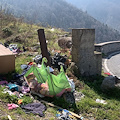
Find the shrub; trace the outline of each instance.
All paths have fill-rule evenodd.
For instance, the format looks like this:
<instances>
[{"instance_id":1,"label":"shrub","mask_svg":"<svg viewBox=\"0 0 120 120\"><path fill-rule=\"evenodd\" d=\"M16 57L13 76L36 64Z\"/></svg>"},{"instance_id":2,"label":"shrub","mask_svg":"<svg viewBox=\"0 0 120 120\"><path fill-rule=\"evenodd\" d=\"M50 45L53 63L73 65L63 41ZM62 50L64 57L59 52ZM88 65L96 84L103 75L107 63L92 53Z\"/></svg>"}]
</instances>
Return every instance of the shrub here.
<instances>
[{"instance_id":1,"label":"shrub","mask_svg":"<svg viewBox=\"0 0 120 120\"><path fill-rule=\"evenodd\" d=\"M4 36L4 37L8 37L12 35L12 30L9 28L7 27L2 29Z\"/></svg>"}]
</instances>

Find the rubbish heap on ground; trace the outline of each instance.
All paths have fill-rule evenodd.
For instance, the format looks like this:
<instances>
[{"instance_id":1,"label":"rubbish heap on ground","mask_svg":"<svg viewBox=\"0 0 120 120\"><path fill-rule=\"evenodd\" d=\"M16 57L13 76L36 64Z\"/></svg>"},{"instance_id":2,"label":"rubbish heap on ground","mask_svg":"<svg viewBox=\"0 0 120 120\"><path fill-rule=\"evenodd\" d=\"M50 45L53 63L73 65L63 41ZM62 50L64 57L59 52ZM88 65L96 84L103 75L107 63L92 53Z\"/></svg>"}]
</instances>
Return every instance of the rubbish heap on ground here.
<instances>
[{"instance_id":1,"label":"rubbish heap on ground","mask_svg":"<svg viewBox=\"0 0 120 120\"><path fill-rule=\"evenodd\" d=\"M25 112L31 112L38 115L43 116L44 114L42 112L46 110L46 107L41 103L38 104L32 103L23 106L22 103L23 102L22 98L24 95L35 94L40 96L41 97L45 97L45 96L49 97L53 97L55 96L59 97L63 95L61 94L68 92L72 92L75 90L75 86L73 80L70 80L66 74L65 75L64 69L62 65L58 66L59 72L57 75L54 75L54 70L53 68L48 66L46 67L45 63L47 63L47 59L45 58L43 58L41 64L37 64L34 62L30 62L27 64L25 64L21 65L21 69L24 71L20 74L14 73L13 76L13 80L7 81L8 80L4 79L1 77L0 81L0 85L4 85L6 87L3 92L3 93L7 93L10 95L15 95L19 98L18 105L13 103L8 104L8 108L9 110L14 109L20 106L21 108L25 109ZM40 106L45 109L43 109L43 111L39 111L40 112L35 111L34 107L37 107L35 106ZM53 61L54 59L57 65L60 60L64 63L63 58L58 61L55 59L55 55Z\"/></svg>"}]
</instances>

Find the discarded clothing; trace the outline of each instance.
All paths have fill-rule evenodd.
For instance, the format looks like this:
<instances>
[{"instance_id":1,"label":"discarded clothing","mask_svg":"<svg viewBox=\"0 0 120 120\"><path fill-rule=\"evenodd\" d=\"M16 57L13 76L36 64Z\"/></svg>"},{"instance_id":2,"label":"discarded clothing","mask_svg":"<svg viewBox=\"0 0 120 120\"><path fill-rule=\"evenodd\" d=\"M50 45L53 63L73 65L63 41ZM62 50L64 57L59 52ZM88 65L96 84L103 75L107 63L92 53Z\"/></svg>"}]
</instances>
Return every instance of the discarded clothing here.
<instances>
[{"instance_id":1,"label":"discarded clothing","mask_svg":"<svg viewBox=\"0 0 120 120\"><path fill-rule=\"evenodd\" d=\"M15 54L20 54L18 53L22 52L18 47L17 49L14 49L11 51Z\"/></svg>"},{"instance_id":2,"label":"discarded clothing","mask_svg":"<svg viewBox=\"0 0 120 120\"><path fill-rule=\"evenodd\" d=\"M8 109L11 110L9 109L14 109L20 107L16 104L11 103L13 104L8 104Z\"/></svg>"},{"instance_id":3,"label":"discarded clothing","mask_svg":"<svg viewBox=\"0 0 120 120\"><path fill-rule=\"evenodd\" d=\"M22 93L25 94L29 92L30 92L30 88L25 86L22 86Z\"/></svg>"},{"instance_id":4,"label":"discarded clothing","mask_svg":"<svg viewBox=\"0 0 120 120\"><path fill-rule=\"evenodd\" d=\"M31 65L27 65L26 70L25 68L21 74L16 74L13 76L15 80L16 79L17 79L25 75L27 71L31 68Z\"/></svg>"},{"instance_id":5,"label":"discarded clothing","mask_svg":"<svg viewBox=\"0 0 120 120\"><path fill-rule=\"evenodd\" d=\"M0 81L0 85L7 85L9 83L6 81Z\"/></svg>"},{"instance_id":6,"label":"discarded clothing","mask_svg":"<svg viewBox=\"0 0 120 120\"><path fill-rule=\"evenodd\" d=\"M3 90L3 93L8 93L10 95L14 95L14 93L9 90L7 88Z\"/></svg>"},{"instance_id":7,"label":"discarded clothing","mask_svg":"<svg viewBox=\"0 0 120 120\"><path fill-rule=\"evenodd\" d=\"M9 44L8 43L4 43L4 45L7 49L9 46Z\"/></svg>"},{"instance_id":8,"label":"discarded clothing","mask_svg":"<svg viewBox=\"0 0 120 120\"><path fill-rule=\"evenodd\" d=\"M6 85L8 86L7 87L13 92L15 91L22 92L22 87L18 85L17 84L17 83L14 84L10 83Z\"/></svg>"},{"instance_id":9,"label":"discarded clothing","mask_svg":"<svg viewBox=\"0 0 120 120\"><path fill-rule=\"evenodd\" d=\"M64 109L60 109L56 112L59 114L56 114L56 117L60 120L73 120L70 118L70 114L72 116L69 112L68 110Z\"/></svg>"},{"instance_id":10,"label":"discarded clothing","mask_svg":"<svg viewBox=\"0 0 120 120\"><path fill-rule=\"evenodd\" d=\"M22 63L21 68L22 70L26 69L28 66L29 65L23 64Z\"/></svg>"},{"instance_id":11,"label":"discarded clothing","mask_svg":"<svg viewBox=\"0 0 120 120\"><path fill-rule=\"evenodd\" d=\"M17 49L17 44L11 44L10 43L9 48L13 53L18 53L16 52L18 48Z\"/></svg>"},{"instance_id":12,"label":"discarded clothing","mask_svg":"<svg viewBox=\"0 0 120 120\"><path fill-rule=\"evenodd\" d=\"M67 61L67 56L65 55L66 56L61 56L60 53L55 53L53 57L52 58L52 65L54 68L58 68L59 72L60 70L60 69L61 64L66 72L67 66L66 64L65 66L66 59Z\"/></svg>"},{"instance_id":13,"label":"discarded clothing","mask_svg":"<svg viewBox=\"0 0 120 120\"><path fill-rule=\"evenodd\" d=\"M42 55L37 55L37 57L36 55L34 59L33 57L35 63L37 64L41 64L42 62Z\"/></svg>"},{"instance_id":14,"label":"discarded clothing","mask_svg":"<svg viewBox=\"0 0 120 120\"><path fill-rule=\"evenodd\" d=\"M11 51L17 49L17 44L11 44L10 43L9 48Z\"/></svg>"},{"instance_id":15,"label":"discarded clothing","mask_svg":"<svg viewBox=\"0 0 120 120\"><path fill-rule=\"evenodd\" d=\"M22 104L21 108L25 109L26 112L30 112L34 114L39 114L42 118L44 116L43 112L47 109L45 105L41 103L29 103L31 104L23 105Z\"/></svg>"},{"instance_id":16,"label":"discarded clothing","mask_svg":"<svg viewBox=\"0 0 120 120\"><path fill-rule=\"evenodd\" d=\"M18 91L18 85L10 83L9 82L8 86L11 91Z\"/></svg>"}]
</instances>

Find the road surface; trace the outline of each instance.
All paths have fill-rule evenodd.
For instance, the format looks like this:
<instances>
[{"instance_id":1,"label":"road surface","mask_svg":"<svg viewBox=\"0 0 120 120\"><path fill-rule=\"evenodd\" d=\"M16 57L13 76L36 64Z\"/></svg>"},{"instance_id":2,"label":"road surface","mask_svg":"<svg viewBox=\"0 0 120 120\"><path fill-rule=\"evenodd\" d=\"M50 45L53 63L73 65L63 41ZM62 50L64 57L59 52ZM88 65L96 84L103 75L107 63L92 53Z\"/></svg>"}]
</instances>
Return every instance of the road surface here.
<instances>
[{"instance_id":1,"label":"road surface","mask_svg":"<svg viewBox=\"0 0 120 120\"><path fill-rule=\"evenodd\" d=\"M108 72L111 74L120 78L120 52L115 52L117 53L114 53L110 55L109 56L105 61L105 66Z\"/></svg>"}]
</instances>

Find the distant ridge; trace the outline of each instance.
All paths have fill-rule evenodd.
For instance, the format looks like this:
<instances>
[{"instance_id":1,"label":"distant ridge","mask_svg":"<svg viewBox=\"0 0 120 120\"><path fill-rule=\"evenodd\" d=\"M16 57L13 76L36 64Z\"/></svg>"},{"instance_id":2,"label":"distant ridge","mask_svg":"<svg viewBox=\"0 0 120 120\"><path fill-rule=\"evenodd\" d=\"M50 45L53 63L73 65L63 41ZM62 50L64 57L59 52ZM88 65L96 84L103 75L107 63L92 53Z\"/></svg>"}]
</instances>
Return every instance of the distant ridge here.
<instances>
[{"instance_id":1,"label":"distant ridge","mask_svg":"<svg viewBox=\"0 0 120 120\"><path fill-rule=\"evenodd\" d=\"M96 32L96 39L95 43L98 43L110 41L116 41L120 40L120 35L118 31L108 27L108 26L101 23L86 13L69 4L63 0L1 0L0 5L3 6L7 6L8 9L9 7L10 12L14 13L15 16L20 17L24 17L26 21L30 21L33 23L40 23L45 26L49 25L53 27L62 28L67 31L70 31L69 27L70 28L95 28Z\"/></svg>"},{"instance_id":2,"label":"distant ridge","mask_svg":"<svg viewBox=\"0 0 120 120\"><path fill-rule=\"evenodd\" d=\"M91 15L91 16L95 18L101 22L108 25L117 30L120 32L120 18L119 14L120 8L120 0L99 0L101 1L95 0L64 0L67 1L69 3L70 3L78 8L84 10L82 11L87 11L87 13Z\"/></svg>"}]
</instances>

